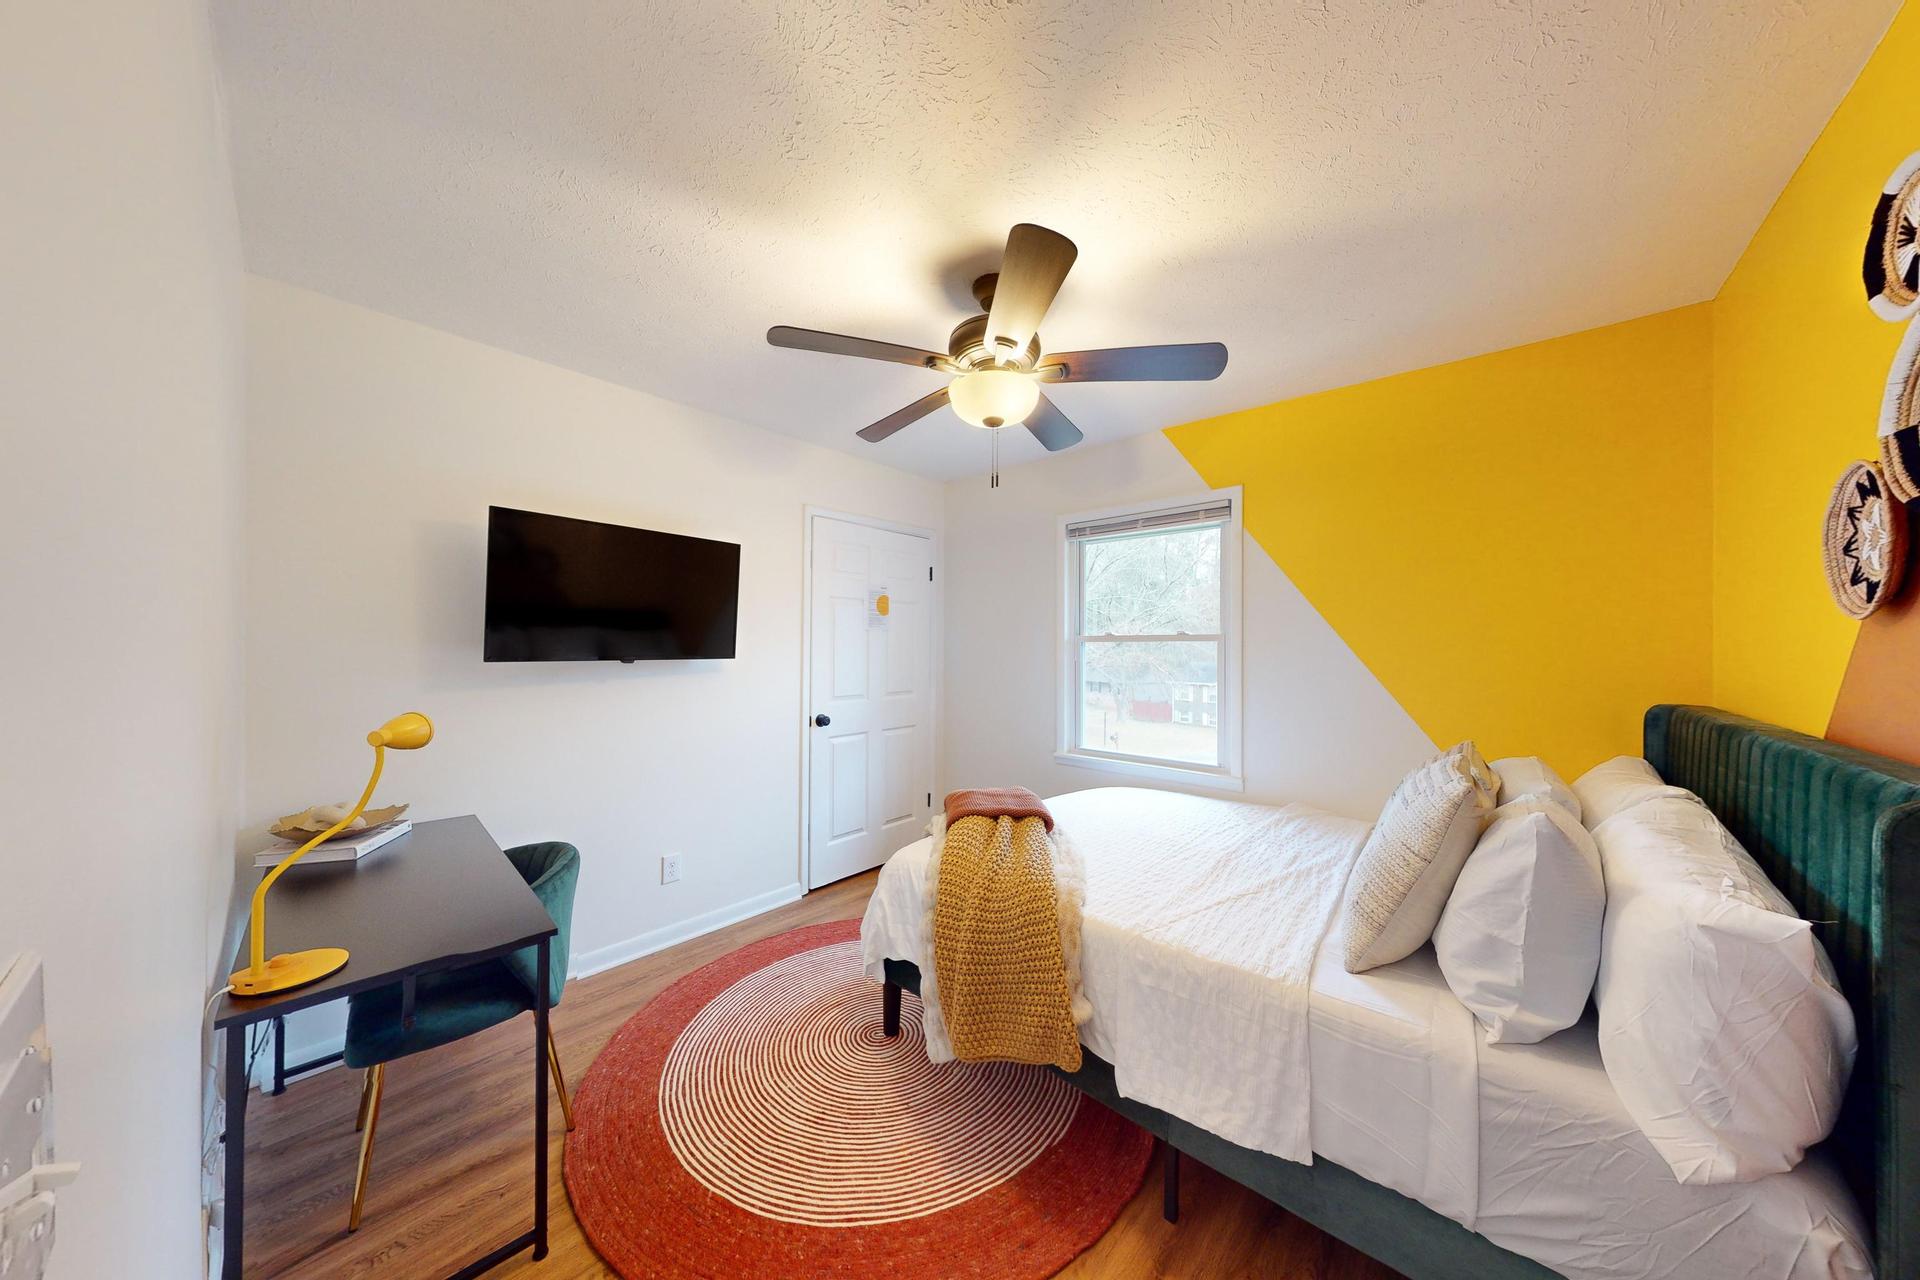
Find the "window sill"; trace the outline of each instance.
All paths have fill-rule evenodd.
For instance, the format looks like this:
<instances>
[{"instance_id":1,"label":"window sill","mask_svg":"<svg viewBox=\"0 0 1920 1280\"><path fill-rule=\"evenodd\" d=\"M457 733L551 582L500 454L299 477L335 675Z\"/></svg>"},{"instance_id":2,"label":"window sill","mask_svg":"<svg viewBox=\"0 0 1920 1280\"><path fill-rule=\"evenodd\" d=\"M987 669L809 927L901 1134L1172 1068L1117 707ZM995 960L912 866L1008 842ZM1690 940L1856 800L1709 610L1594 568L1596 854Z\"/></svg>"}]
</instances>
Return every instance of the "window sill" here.
<instances>
[{"instance_id":1,"label":"window sill","mask_svg":"<svg viewBox=\"0 0 1920 1280\"><path fill-rule=\"evenodd\" d=\"M1185 768L1175 765L1112 758L1068 751L1056 751L1054 758L1059 764L1108 772L1135 778L1236 793L1245 791L1244 780L1240 777L1199 769Z\"/></svg>"}]
</instances>

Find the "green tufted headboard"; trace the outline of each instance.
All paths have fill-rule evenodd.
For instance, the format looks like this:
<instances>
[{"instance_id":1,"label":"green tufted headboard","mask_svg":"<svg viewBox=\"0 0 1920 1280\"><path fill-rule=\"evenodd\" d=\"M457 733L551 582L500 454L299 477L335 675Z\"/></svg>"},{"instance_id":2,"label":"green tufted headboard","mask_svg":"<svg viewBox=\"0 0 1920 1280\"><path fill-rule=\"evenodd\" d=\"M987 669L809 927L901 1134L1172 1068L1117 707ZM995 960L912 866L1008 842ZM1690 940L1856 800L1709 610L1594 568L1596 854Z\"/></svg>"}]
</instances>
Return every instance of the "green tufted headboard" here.
<instances>
[{"instance_id":1,"label":"green tufted headboard","mask_svg":"<svg viewBox=\"0 0 1920 1280\"><path fill-rule=\"evenodd\" d=\"M1856 1013L1861 1050L1840 1119L1827 1143L1875 1222L1877 1274L1885 1280L1920 1277L1920 768L1710 708L1664 705L1651 708L1645 718L1645 756L1667 782L1692 790L1709 805L1819 933Z\"/></svg>"}]
</instances>

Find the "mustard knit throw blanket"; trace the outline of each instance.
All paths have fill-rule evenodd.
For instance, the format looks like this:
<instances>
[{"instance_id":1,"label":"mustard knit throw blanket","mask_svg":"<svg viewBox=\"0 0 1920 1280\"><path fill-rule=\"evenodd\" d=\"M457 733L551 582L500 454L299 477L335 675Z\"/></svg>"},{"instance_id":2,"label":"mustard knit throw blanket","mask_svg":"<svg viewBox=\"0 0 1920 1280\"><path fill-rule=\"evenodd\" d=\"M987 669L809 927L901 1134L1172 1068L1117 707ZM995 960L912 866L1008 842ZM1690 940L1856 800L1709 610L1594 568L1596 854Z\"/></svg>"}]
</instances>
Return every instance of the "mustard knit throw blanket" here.
<instances>
[{"instance_id":1,"label":"mustard knit throw blanket","mask_svg":"<svg viewBox=\"0 0 1920 1280\"><path fill-rule=\"evenodd\" d=\"M1055 1065L1072 1072L1082 1064L1075 1018L1081 885L1074 867L1056 875L1056 845L1042 817L965 816L947 826L939 854L934 895L932 938L939 1007L955 1057L967 1061L1004 1061Z\"/></svg>"}]
</instances>

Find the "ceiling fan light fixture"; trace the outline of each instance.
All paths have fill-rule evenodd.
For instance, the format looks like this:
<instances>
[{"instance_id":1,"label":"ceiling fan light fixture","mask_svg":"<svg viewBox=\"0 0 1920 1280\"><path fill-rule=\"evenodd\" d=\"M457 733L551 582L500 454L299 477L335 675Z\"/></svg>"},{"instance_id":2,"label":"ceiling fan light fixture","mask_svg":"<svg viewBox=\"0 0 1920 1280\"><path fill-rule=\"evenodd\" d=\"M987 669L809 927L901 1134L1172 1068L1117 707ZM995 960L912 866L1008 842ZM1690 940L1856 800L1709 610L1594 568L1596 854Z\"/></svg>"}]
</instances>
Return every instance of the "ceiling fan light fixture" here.
<instances>
[{"instance_id":1,"label":"ceiling fan light fixture","mask_svg":"<svg viewBox=\"0 0 1920 1280\"><path fill-rule=\"evenodd\" d=\"M1039 330L1078 252L1068 238L1036 224L1018 223L1010 230L999 270L975 278L971 294L984 311L959 322L949 334L945 353L883 341L781 325L768 329L767 340L772 346L910 365L952 378L948 384L856 431L859 438L876 446L948 404L971 426L990 430L996 460L1000 429L1022 425L1049 453L1071 448L1086 436L1042 391L1040 383L1202 381L1219 377L1227 362L1227 348L1215 342L1081 350L1045 354Z\"/></svg>"},{"instance_id":2,"label":"ceiling fan light fixture","mask_svg":"<svg viewBox=\"0 0 1920 1280\"><path fill-rule=\"evenodd\" d=\"M949 389L950 403L958 415L970 425L985 428L1000 428L1020 424L1037 408L1040 392L1037 381L1029 374L1003 368L985 368L964 373L954 379Z\"/></svg>"}]
</instances>

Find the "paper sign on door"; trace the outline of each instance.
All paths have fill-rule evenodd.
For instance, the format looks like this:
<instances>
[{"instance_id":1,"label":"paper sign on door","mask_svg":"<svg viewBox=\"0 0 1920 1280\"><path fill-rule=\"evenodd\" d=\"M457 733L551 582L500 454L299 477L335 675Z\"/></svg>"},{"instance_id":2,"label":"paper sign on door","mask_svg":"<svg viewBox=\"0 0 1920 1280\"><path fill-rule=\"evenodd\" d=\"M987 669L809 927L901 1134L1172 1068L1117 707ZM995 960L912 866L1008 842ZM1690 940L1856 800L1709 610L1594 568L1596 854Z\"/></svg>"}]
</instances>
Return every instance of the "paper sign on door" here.
<instances>
[{"instance_id":1,"label":"paper sign on door","mask_svg":"<svg viewBox=\"0 0 1920 1280\"><path fill-rule=\"evenodd\" d=\"M890 598L884 589L869 589L868 626L874 629L885 629L888 625L891 606Z\"/></svg>"}]
</instances>

